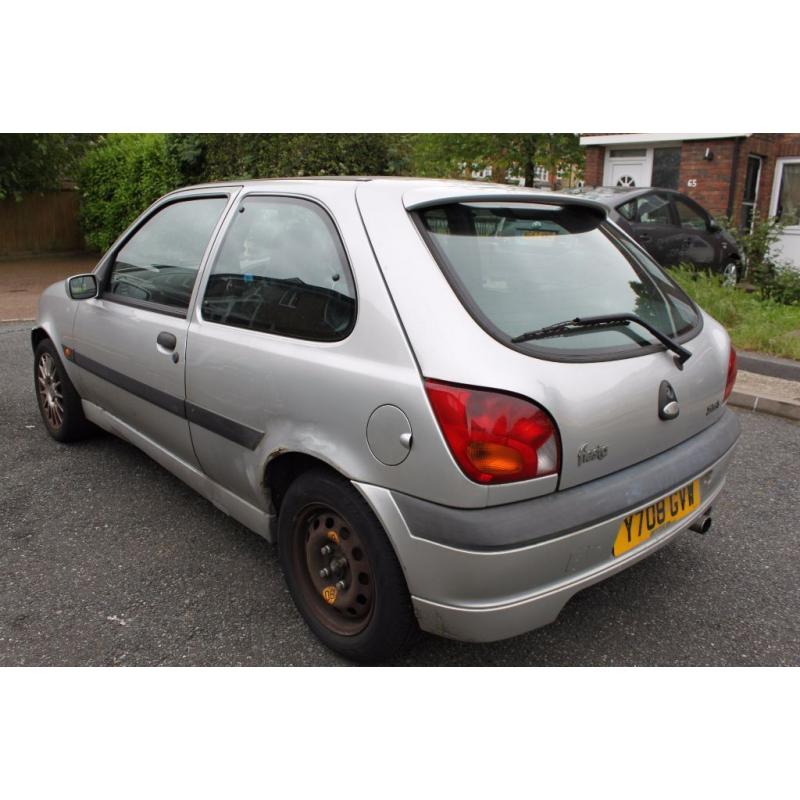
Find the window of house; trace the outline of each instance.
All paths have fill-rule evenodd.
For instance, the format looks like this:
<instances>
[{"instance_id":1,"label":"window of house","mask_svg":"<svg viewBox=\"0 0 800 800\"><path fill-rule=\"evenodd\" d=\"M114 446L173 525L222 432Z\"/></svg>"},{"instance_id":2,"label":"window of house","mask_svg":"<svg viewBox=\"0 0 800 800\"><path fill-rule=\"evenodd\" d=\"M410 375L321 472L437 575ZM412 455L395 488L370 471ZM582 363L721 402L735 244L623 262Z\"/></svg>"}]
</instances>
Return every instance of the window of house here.
<instances>
[{"instance_id":1,"label":"window of house","mask_svg":"<svg viewBox=\"0 0 800 800\"><path fill-rule=\"evenodd\" d=\"M678 215L679 223L681 227L699 231L707 231L707 221L704 215L700 211L681 200L676 199L674 204Z\"/></svg>"},{"instance_id":2,"label":"window of house","mask_svg":"<svg viewBox=\"0 0 800 800\"><path fill-rule=\"evenodd\" d=\"M645 148L639 149L615 149L610 151L610 158L644 158L647 152Z\"/></svg>"},{"instance_id":3,"label":"window of house","mask_svg":"<svg viewBox=\"0 0 800 800\"><path fill-rule=\"evenodd\" d=\"M327 341L343 339L354 325L356 308L354 283L340 238L328 214L315 203L297 198L252 196L242 202L227 232L208 281L202 305L202 316L210 321L242 328L300 338Z\"/></svg>"},{"instance_id":4,"label":"window of house","mask_svg":"<svg viewBox=\"0 0 800 800\"><path fill-rule=\"evenodd\" d=\"M227 203L227 197L204 197L184 200L169 204L157 212L140 227L118 252L111 268L106 297L122 301L148 303L185 311L188 307L199 267L213 231Z\"/></svg>"},{"instance_id":5,"label":"window of house","mask_svg":"<svg viewBox=\"0 0 800 800\"><path fill-rule=\"evenodd\" d=\"M753 155L749 155L747 161L747 169L745 179L742 220L743 227L747 230L752 230L754 219L758 195L758 187L760 176L762 160L760 156Z\"/></svg>"},{"instance_id":6,"label":"window of house","mask_svg":"<svg viewBox=\"0 0 800 800\"><path fill-rule=\"evenodd\" d=\"M664 148L655 148L653 158L653 166L651 184L655 187L673 189L678 189L681 157L681 147L666 147Z\"/></svg>"},{"instance_id":7,"label":"window of house","mask_svg":"<svg viewBox=\"0 0 800 800\"><path fill-rule=\"evenodd\" d=\"M789 226L795 226L800 225L800 163L784 163L783 166L777 206L776 215L783 224Z\"/></svg>"}]
</instances>

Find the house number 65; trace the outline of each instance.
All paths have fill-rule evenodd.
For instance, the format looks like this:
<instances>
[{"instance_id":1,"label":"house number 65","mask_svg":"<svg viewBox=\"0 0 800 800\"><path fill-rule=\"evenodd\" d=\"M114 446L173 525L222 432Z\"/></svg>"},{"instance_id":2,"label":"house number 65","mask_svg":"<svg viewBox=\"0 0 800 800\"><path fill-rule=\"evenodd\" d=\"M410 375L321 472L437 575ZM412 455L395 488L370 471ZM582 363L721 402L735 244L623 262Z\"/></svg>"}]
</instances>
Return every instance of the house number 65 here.
<instances>
[{"instance_id":1,"label":"house number 65","mask_svg":"<svg viewBox=\"0 0 800 800\"><path fill-rule=\"evenodd\" d=\"M695 188L697 185L697 179L688 179L687 182L687 187L691 188Z\"/></svg>"}]
</instances>

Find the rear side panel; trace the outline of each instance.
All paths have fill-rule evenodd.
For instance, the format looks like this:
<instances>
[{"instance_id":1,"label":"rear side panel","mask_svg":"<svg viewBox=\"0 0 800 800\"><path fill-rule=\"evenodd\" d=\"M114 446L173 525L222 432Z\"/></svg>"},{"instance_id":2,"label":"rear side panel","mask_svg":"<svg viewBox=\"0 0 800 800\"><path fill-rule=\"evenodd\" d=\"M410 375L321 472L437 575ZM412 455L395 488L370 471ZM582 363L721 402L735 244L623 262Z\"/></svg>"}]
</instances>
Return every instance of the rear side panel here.
<instances>
[{"instance_id":1,"label":"rear side panel","mask_svg":"<svg viewBox=\"0 0 800 800\"><path fill-rule=\"evenodd\" d=\"M677 445L719 419L727 369L728 339L724 329L706 315L701 332L683 345L693 354L682 371L676 368L672 353L660 352L612 361L585 363L558 362L535 358L504 345L477 324L454 293L407 212L404 204L462 195L473 197L482 189L470 184L443 182L422 197L416 189L403 198L403 183L375 181L358 186L357 198L375 253L422 371L425 377L509 391L528 397L547 408L559 427L563 446L560 488L573 486L621 469ZM680 416L669 421L658 419L658 387L664 379L672 384L680 404ZM531 495L525 483L488 487L488 504L511 502ZM600 447L605 456L579 463L578 451L585 446ZM498 187L484 187L487 196Z\"/></svg>"},{"instance_id":2,"label":"rear side panel","mask_svg":"<svg viewBox=\"0 0 800 800\"><path fill-rule=\"evenodd\" d=\"M316 342L226 325L204 319L200 302L194 310L188 336L186 384L188 402L256 433L252 449L206 427L190 423L192 438L202 468L213 480L253 505L268 507L263 482L268 461L290 451L317 457L351 479L378 485L453 506L480 507L486 504L486 487L470 482L454 464L430 411L416 364L376 264L358 211L351 183L332 181L313 186L301 181L273 182L245 191L314 201L326 209L339 231L355 281L357 300L357 320L351 333L339 342ZM398 465L383 463L374 456L367 441L367 425L376 408L392 406L404 412L414 436L408 456ZM216 242L208 263L212 264L225 237L223 233ZM199 297L203 297L209 270L200 281Z\"/></svg>"}]
</instances>

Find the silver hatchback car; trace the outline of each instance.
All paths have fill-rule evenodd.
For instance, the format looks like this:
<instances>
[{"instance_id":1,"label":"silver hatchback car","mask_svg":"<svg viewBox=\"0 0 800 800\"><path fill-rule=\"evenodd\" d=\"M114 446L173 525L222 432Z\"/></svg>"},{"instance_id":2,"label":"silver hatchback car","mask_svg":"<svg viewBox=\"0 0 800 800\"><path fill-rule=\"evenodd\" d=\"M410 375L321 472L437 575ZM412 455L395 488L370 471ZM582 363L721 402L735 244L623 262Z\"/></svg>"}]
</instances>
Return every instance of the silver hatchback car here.
<instances>
[{"instance_id":1,"label":"silver hatchback car","mask_svg":"<svg viewBox=\"0 0 800 800\"><path fill-rule=\"evenodd\" d=\"M606 209L591 200L496 185L412 179L346 178L256 181L191 187L164 196L131 225L88 275L77 276L44 291L32 336L36 394L47 431L59 441L76 440L98 426L134 444L229 515L277 545L292 597L309 625L326 645L355 660L382 661L410 644L419 629L468 641L496 641L548 624L576 592L645 558L685 528L706 532L740 430L736 416L725 406L736 376L735 355L725 330L697 307L643 249L606 218Z\"/></svg>"}]
</instances>

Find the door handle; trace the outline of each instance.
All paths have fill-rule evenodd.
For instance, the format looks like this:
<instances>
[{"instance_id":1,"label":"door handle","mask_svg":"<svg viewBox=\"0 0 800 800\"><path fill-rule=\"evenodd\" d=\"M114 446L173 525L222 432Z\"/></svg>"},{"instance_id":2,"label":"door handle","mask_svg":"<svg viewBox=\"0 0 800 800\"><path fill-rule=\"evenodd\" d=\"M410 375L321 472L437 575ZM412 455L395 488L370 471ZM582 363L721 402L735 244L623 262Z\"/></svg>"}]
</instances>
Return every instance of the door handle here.
<instances>
[{"instance_id":1,"label":"door handle","mask_svg":"<svg viewBox=\"0 0 800 800\"><path fill-rule=\"evenodd\" d=\"M648 241L650 240L650 236L648 234L642 233L638 235L638 238L642 241Z\"/></svg>"},{"instance_id":2,"label":"door handle","mask_svg":"<svg viewBox=\"0 0 800 800\"><path fill-rule=\"evenodd\" d=\"M169 332L160 332L157 337L157 344L166 350L173 351L177 345L177 339L175 335Z\"/></svg>"}]
</instances>

